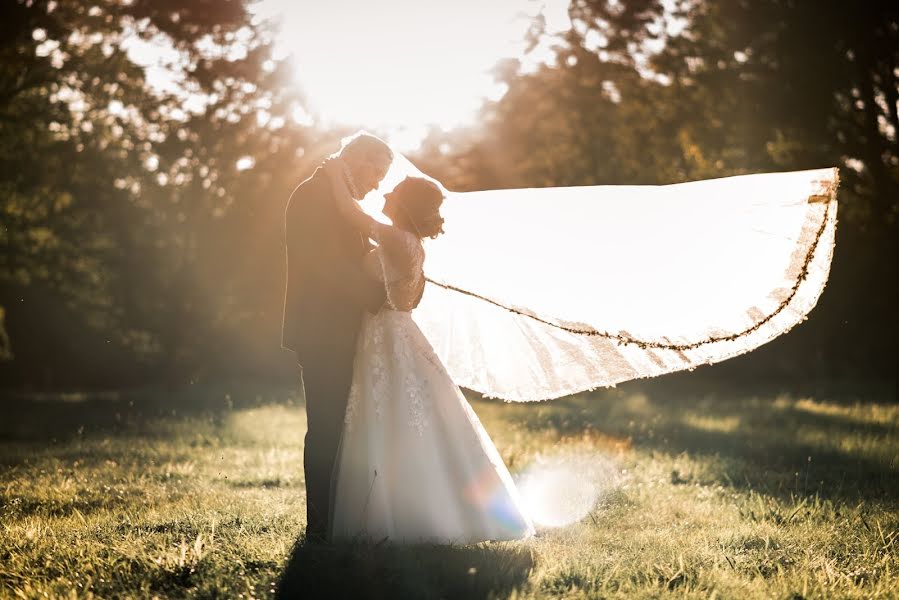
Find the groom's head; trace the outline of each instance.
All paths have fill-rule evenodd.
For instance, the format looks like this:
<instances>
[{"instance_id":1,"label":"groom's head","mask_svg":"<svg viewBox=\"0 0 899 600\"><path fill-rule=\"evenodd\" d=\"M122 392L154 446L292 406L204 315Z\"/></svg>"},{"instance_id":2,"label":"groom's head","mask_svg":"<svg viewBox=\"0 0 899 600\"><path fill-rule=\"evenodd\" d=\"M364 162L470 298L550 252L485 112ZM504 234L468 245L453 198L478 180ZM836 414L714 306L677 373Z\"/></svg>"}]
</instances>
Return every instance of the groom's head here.
<instances>
[{"instance_id":1,"label":"groom's head","mask_svg":"<svg viewBox=\"0 0 899 600\"><path fill-rule=\"evenodd\" d=\"M371 190L377 189L380 182L385 176L393 159L393 152L384 141L370 134L364 133L358 133L345 141L339 155L348 168L355 184L355 191L358 195L357 200L361 200Z\"/></svg>"}]
</instances>

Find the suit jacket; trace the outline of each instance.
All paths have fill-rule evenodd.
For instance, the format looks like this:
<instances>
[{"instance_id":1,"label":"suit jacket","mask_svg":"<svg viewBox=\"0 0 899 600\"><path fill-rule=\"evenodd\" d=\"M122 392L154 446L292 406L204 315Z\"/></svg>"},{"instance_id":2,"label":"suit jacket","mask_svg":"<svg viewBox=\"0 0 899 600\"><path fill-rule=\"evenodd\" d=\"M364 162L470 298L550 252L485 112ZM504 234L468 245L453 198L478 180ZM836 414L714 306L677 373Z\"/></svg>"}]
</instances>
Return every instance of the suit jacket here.
<instances>
[{"instance_id":1,"label":"suit jacket","mask_svg":"<svg viewBox=\"0 0 899 600\"><path fill-rule=\"evenodd\" d=\"M320 167L311 177L300 184L291 195L286 209L285 226L287 274L282 331L282 347L295 351L301 364L309 357L318 357L325 360L332 356L353 355L363 309L377 312L384 302L385 294L382 284L367 277L362 269L362 258L370 247L369 242L341 217L336 206L330 179Z\"/></svg>"}]
</instances>

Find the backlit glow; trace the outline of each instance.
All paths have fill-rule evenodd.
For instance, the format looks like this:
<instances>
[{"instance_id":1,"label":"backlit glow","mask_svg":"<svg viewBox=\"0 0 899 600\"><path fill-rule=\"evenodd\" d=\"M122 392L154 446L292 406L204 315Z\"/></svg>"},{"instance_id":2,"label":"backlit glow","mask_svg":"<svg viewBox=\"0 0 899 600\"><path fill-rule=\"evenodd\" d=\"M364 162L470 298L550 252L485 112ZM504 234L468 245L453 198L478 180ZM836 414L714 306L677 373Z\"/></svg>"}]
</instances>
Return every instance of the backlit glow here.
<instances>
[{"instance_id":1,"label":"backlit glow","mask_svg":"<svg viewBox=\"0 0 899 600\"><path fill-rule=\"evenodd\" d=\"M518 483L519 491L526 510L537 527L560 527L574 523L586 517L596 505L598 499L617 485L617 472L608 460L598 455L581 456L563 456L540 460L523 474Z\"/></svg>"},{"instance_id":2,"label":"backlit glow","mask_svg":"<svg viewBox=\"0 0 899 600\"><path fill-rule=\"evenodd\" d=\"M256 10L259 18L276 18L281 27L280 41L284 54L292 54L297 68L297 80L308 97L311 110L326 124L357 125L389 134L390 141L404 149L414 148L431 125L450 128L471 122L484 98L498 98L504 91L489 72L504 57L521 57L524 50L524 35L534 15L542 11L550 23L562 29L566 24L565 1L508 0L441 2L424 1L368 2L346 0L302 4L287 0L263 0Z\"/></svg>"}]
</instances>

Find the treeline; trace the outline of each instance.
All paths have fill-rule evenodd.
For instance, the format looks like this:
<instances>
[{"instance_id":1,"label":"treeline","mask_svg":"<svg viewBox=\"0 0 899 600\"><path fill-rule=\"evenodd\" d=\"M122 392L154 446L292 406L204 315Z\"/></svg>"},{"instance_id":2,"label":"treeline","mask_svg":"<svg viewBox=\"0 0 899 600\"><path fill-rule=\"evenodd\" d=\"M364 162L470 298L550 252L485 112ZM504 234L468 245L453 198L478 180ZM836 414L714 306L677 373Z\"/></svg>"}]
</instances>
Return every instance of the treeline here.
<instances>
[{"instance_id":1,"label":"treeline","mask_svg":"<svg viewBox=\"0 0 899 600\"><path fill-rule=\"evenodd\" d=\"M323 131L310 119L288 61L274 57L272 28L254 20L243 2L157 1L55 2L14 0L0 6L0 320L1 386L44 388L188 383L221 378L294 378L290 356L279 349L283 275L282 218L288 195L347 131ZM500 62L494 73L509 89L499 101L485 104L477 127L447 132L433 131L414 160L454 189L600 184L665 183L751 172L840 166L842 180L837 249L831 282L807 323L757 352L714 368L716 373L777 378L894 378L897 284L895 263L899 204L899 80L899 5L886 2L846 3L785 0L683 2L573 0L570 30L552 34L537 17L529 35L534 47L552 47L553 62L532 69L513 59ZM171 75L164 87L149 81L135 41L163 46Z\"/></svg>"}]
</instances>

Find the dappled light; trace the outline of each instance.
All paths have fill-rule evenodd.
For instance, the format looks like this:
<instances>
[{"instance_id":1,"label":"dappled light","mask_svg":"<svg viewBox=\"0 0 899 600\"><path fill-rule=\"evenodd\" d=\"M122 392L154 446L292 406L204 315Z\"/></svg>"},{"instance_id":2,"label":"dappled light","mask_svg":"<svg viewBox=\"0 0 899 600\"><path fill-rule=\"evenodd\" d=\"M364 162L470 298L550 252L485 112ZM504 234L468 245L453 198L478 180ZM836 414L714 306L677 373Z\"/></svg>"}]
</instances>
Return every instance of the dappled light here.
<instances>
[{"instance_id":1,"label":"dappled light","mask_svg":"<svg viewBox=\"0 0 899 600\"><path fill-rule=\"evenodd\" d=\"M689 0L460 0L452 2L329 0L2 0L0 21L0 598L461 598L475 600L581 598L893 598L899 589L899 414L895 356L899 297L899 3ZM359 499L358 522L376 513L388 535L362 525L334 544L338 497ZM332 160L352 133L364 128L395 150L390 167L368 150ZM395 187L411 174L435 197L411 213ZM411 543L396 524L434 532L440 544ZM350 188L372 187L360 205L381 225L361 221ZM345 450L361 475L327 462ZM315 438L322 405L333 430ZM359 487L350 495L337 490L341 472ZM321 213L293 219L288 205ZM305 181L320 185L310 196L295 192ZM285 252L302 228L302 250ZM354 386L343 380L358 373L372 377ZM284 292L289 279L302 299Z\"/></svg>"},{"instance_id":2,"label":"dappled light","mask_svg":"<svg viewBox=\"0 0 899 600\"><path fill-rule=\"evenodd\" d=\"M295 78L310 98L310 108L325 124L362 125L389 133L391 140L405 150L416 149L431 127L451 128L472 124L485 97L497 98L504 90L490 72L499 58L521 55L525 47L524 35L540 5L516 0L496 0L486 3L471 0L449 3L423 3L417 2L363 3L339 0L316 6L282 0L265 0L255 9L260 18L274 18L282 27L278 37L279 51L291 54L296 67ZM550 0L550 11L564 11L564 1ZM340 43L334 44L335 28L339 31ZM544 51L536 60L549 58L551 53Z\"/></svg>"}]
</instances>

